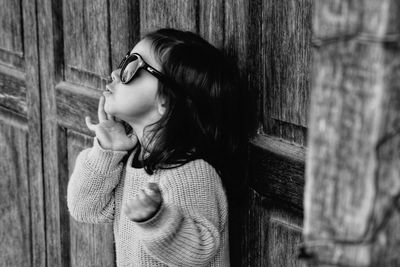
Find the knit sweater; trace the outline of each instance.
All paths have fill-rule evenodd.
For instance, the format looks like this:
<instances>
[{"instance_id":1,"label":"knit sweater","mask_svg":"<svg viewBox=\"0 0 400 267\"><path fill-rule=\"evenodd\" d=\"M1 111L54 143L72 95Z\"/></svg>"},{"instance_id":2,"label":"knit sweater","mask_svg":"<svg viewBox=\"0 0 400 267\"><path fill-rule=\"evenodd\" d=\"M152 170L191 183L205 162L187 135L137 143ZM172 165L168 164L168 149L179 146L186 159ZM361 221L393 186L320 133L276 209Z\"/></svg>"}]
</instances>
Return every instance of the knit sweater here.
<instances>
[{"instance_id":1,"label":"knit sweater","mask_svg":"<svg viewBox=\"0 0 400 267\"><path fill-rule=\"evenodd\" d=\"M69 179L67 194L67 203L70 214L76 221L90 223L113 223L117 266L230 266L229 257L228 220L228 205L224 187L219 176L214 168L202 159L196 159L176 168L158 170L152 175L147 174L143 168L136 168L132 166L134 150L129 156L127 151L115 151L103 149L95 136L92 147L82 150L77 156L74 169ZM163 200L161 207L153 217L143 222L136 222L129 220L125 214L121 211L122 203L133 199L140 189L144 187L149 182L158 183L162 194Z\"/></svg>"}]
</instances>

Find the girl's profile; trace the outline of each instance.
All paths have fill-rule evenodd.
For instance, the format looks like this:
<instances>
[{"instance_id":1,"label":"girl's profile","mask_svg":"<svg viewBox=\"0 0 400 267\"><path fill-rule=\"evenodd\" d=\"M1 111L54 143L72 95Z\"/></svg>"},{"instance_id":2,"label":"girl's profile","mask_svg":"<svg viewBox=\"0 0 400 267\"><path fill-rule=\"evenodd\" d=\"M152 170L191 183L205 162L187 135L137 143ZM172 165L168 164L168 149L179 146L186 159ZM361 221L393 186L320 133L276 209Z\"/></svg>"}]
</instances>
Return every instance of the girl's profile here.
<instances>
[{"instance_id":1,"label":"girl's profile","mask_svg":"<svg viewBox=\"0 0 400 267\"><path fill-rule=\"evenodd\" d=\"M107 89L100 98L98 106L98 123L93 123L90 117L85 117L87 127L94 132L93 147L82 150L77 157L68 185L67 201L70 214L75 220L88 223L113 223L117 266L230 266L229 251L228 197L234 170L232 163L238 156L247 134L245 123L246 96L237 67L222 50L216 48L195 33L168 28L164 28L146 34L122 59L118 67L111 74L112 82L106 85Z\"/></svg>"}]
</instances>

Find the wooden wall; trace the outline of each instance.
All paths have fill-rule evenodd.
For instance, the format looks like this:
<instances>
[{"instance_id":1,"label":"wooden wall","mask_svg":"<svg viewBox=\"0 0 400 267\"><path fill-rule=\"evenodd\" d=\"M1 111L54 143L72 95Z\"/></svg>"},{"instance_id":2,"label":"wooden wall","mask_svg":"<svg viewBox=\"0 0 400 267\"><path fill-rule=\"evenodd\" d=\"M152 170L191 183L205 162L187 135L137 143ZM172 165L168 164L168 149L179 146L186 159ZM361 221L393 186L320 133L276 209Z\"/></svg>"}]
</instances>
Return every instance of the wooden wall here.
<instances>
[{"instance_id":1,"label":"wooden wall","mask_svg":"<svg viewBox=\"0 0 400 267\"><path fill-rule=\"evenodd\" d=\"M320 266L400 266L400 236L399 232L400 218L399 203L400 195L400 73L399 18L400 2L387 0L381 1L368 0L362 1L326 1L317 2L313 23L314 41L313 83L310 119L309 152L307 158L307 179L304 204L305 208L304 233L306 244L305 249L311 263Z\"/></svg>"},{"instance_id":2,"label":"wooden wall","mask_svg":"<svg viewBox=\"0 0 400 267\"><path fill-rule=\"evenodd\" d=\"M84 148L91 146L92 134L85 127L84 114L96 118L97 102L108 76L128 50L147 32L158 27L174 27L196 32L218 47L226 49L238 62L250 88L257 97L257 114L258 130L256 138L250 141L248 168L246 196L248 200L245 209L235 212L245 223L232 232L232 266L302 266L295 253L301 240L305 150L308 121L311 52L310 48L312 0L209 0L173 0L69 1L53 0L23 1L1 0L0 16L5 22L1 24L0 57L1 154L3 159L0 164L5 173L1 177L3 209L0 219L1 233L10 243L0 245L2 259L13 266L113 266L114 258L112 228L102 225L87 225L76 222L69 216L66 205L66 188L77 153ZM17 222L21 231L9 231ZM22 194L13 194L16 189Z\"/></svg>"}]
</instances>

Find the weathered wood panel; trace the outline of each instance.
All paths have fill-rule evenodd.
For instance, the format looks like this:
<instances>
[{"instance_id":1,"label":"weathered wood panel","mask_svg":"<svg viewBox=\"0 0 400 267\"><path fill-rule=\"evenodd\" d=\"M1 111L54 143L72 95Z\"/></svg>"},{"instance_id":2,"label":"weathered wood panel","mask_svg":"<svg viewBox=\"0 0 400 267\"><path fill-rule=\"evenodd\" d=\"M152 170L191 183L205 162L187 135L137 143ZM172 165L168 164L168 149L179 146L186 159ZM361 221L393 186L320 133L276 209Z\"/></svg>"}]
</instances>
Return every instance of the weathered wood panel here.
<instances>
[{"instance_id":1,"label":"weathered wood panel","mask_svg":"<svg viewBox=\"0 0 400 267\"><path fill-rule=\"evenodd\" d=\"M272 208L270 211L270 217L268 233L268 247L269 255L268 253L269 266L288 266L292 267L305 266L305 263L300 261L298 258L298 249L303 240L302 235L302 216L292 213L291 211L277 208Z\"/></svg>"},{"instance_id":2,"label":"weathered wood panel","mask_svg":"<svg viewBox=\"0 0 400 267\"><path fill-rule=\"evenodd\" d=\"M0 2L1 10L0 8L1 28L2 37L0 40L0 49L16 53L22 53L23 51L22 25L22 20L21 16L22 12L21 1L11 1L1 0Z\"/></svg>"},{"instance_id":3,"label":"weathered wood panel","mask_svg":"<svg viewBox=\"0 0 400 267\"><path fill-rule=\"evenodd\" d=\"M71 266L80 266L84 267L89 266L115 266L114 243L112 224L88 224L78 222L68 216L69 218L69 226L70 250ZM68 130L67 136L68 158L68 178L71 175L74 168L77 155L85 148L92 147L93 143L93 136L85 136ZM63 188L66 188L63 194L65 198L66 196L67 180L59 182L64 184ZM62 210L67 210L66 203L63 203Z\"/></svg>"},{"instance_id":4,"label":"weathered wood panel","mask_svg":"<svg viewBox=\"0 0 400 267\"><path fill-rule=\"evenodd\" d=\"M400 222L399 210L396 206L400 195L400 152L400 86L400 50L397 39L393 39L393 34L399 35L398 21L399 3L392 1L359 1L356 8L348 1L338 1L334 4L327 1L321 1L316 8L315 40L316 49L314 54L313 87L310 128L310 148L307 159L307 179L306 183L304 232L307 252L313 257L312 261L329 263L334 265L371 266L396 266L400 263L398 226Z\"/></svg>"},{"instance_id":5,"label":"weathered wood panel","mask_svg":"<svg viewBox=\"0 0 400 267\"><path fill-rule=\"evenodd\" d=\"M304 169L305 153L304 148L294 146L286 142L278 140L277 138L262 136L260 135L250 142L249 155L250 160L249 167L249 185L259 193L268 198L268 201L289 209L302 215L303 207Z\"/></svg>"},{"instance_id":6,"label":"weathered wood panel","mask_svg":"<svg viewBox=\"0 0 400 267\"><path fill-rule=\"evenodd\" d=\"M98 1L63 1L63 24L64 52L65 80L82 85L99 89L104 89L105 81L109 76L111 72L110 42L109 37L109 13L108 1L96 0Z\"/></svg>"},{"instance_id":7,"label":"weathered wood panel","mask_svg":"<svg viewBox=\"0 0 400 267\"><path fill-rule=\"evenodd\" d=\"M264 197L252 189L250 188L245 191L248 201L247 212L245 220L244 229L243 227L245 233L243 243L243 252L242 265L235 265L238 266L250 266L248 267L268 266L268 257L269 251L268 244L268 225L269 223L268 210L262 206Z\"/></svg>"},{"instance_id":8,"label":"weathered wood panel","mask_svg":"<svg viewBox=\"0 0 400 267\"><path fill-rule=\"evenodd\" d=\"M15 67L20 69L24 69L23 62L23 40L23 34L22 5L22 1L11 1L1 0L0 3L1 8L0 11L0 30L2 38L0 38L0 61L4 64Z\"/></svg>"},{"instance_id":9,"label":"weathered wood panel","mask_svg":"<svg viewBox=\"0 0 400 267\"><path fill-rule=\"evenodd\" d=\"M63 177L63 172L59 170L60 162L59 155L66 154L58 149L66 149L62 142L60 148L58 142L59 126L57 125L55 95L54 89L57 83L64 79L63 73L63 69L66 65L64 61L64 55L63 22L63 1L58 1L38 0L37 5L38 27L39 61L39 69L41 85L41 104L43 148L44 172L44 190L42 199L44 194L44 201L46 221L46 247L45 247L47 266L68 266L70 262L63 262L66 258L63 253L61 235L64 230L64 224L68 222L59 221L62 214L60 207L60 188L59 179Z\"/></svg>"},{"instance_id":10,"label":"weathered wood panel","mask_svg":"<svg viewBox=\"0 0 400 267\"><path fill-rule=\"evenodd\" d=\"M25 77L25 73L18 70L0 65L0 105L9 109L22 115L27 116L27 105L26 92Z\"/></svg>"},{"instance_id":11,"label":"weathered wood panel","mask_svg":"<svg viewBox=\"0 0 400 267\"><path fill-rule=\"evenodd\" d=\"M141 36L151 31L161 27L169 27L198 32L198 28L196 16L197 16L197 1L191 0L141 0L140 5L140 32Z\"/></svg>"},{"instance_id":12,"label":"weathered wood panel","mask_svg":"<svg viewBox=\"0 0 400 267\"><path fill-rule=\"evenodd\" d=\"M110 11L109 15L110 25L110 35L111 57L111 68L112 70L116 69L121 60L126 54L127 51L132 49L135 43L139 41L140 35L140 0L121 0L119 1L109 1L109 7Z\"/></svg>"},{"instance_id":13,"label":"weathered wood panel","mask_svg":"<svg viewBox=\"0 0 400 267\"><path fill-rule=\"evenodd\" d=\"M302 241L301 229L302 220L302 216L293 212L289 209L283 207L276 203L271 203L271 198L262 195L250 188L248 191L248 212L244 229L246 233L244 242L247 246L244 247L242 266L256 267L257 266L263 267L270 266L288 266L292 267L299 266L304 266L304 263L297 259L298 252L298 248Z\"/></svg>"},{"instance_id":14,"label":"weathered wood panel","mask_svg":"<svg viewBox=\"0 0 400 267\"><path fill-rule=\"evenodd\" d=\"M20 125L16 127L1 120L0 129L0 153L1 157L0 164L0 171L1 175L0 184L0 204L0 234L2 241L0 246L1 266L29 266L32 260L31 247L31 227L29 183L27 162L28 154L27 146L28 140L27 130L25 125Z\"/></svg>"},{"instance_id":15,"label":"weathered wood panel","mask_svg":"<svg viewBox=\"0 0 400 267\"><path fill-rule=\"evenodd\" d=\"M45 207L44 202L44 189L42 149L42 144L41 107L39 75L38 34L37 15L36 13L37 3L32 1L21 0L23 25L23 41L25 78L27 111L28 141L27 150L28 148L28 155L27 159L28 165L29 191L31 227L31 238L25 242L31 242L31 250L32 256L30 266L44 266L46 263Z\"/></svg>"},{"instance_id":16,"label":"weathered wood panel","mask_svg":"<svg viewBox=\"0 0 400 267\"><path fill-rule=\"evenodd\" d=\"M97 110L99 99L102 93L97 90L86 88L65 82L61 82L56 86L56 90L57 120L60 125L66 128L74 130L88 135L92 132L87 127L85 123L84 116L90 116L95 121L97 121Z\"/></svg>"},{"instance_id":17,"label":"weathered wood panel","mask_svg":"<svg viewBox=\"0 0 400 267\"><path fill-rule=\"evenodd\" d=\"M263 70L258 73L263 73L264 77L263 109L264 131L268 134L278 136L288 140L293 141L302 145L306 145L306 129L308 122L308 115L311 62L311 22L312 0L307 0L297 1L293 0L289 1L269 0L263 2L262 26L263 60Z\"/></svg>"},{"instance_id":18,"label":"weathered wood panel","mask_svg":"<svg viewBox=\"0 0 400 267\"><path fill-rule=\"evenodd\" d=\"M198 26L199 30L198 34L215 46L219 48L223 48L224 36L224 1L214 0L208 1L199 1L198 11L199 15L199 24Z\"/></svg>"}]
</instances>

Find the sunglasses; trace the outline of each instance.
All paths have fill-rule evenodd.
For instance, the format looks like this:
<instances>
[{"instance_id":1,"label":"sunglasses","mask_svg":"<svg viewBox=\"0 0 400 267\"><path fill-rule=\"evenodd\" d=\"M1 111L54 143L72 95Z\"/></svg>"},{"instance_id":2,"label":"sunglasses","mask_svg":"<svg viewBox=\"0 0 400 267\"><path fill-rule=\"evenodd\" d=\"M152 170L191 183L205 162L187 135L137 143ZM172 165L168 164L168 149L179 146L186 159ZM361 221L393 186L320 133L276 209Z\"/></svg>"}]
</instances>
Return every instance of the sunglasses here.
<instances>
[{"instance_id":1,"label":"sunglasses","mask_svg":"<svg viewBox=\"0 0 400 267\"><path fill-rule=\"evenodd\" d=\"M167 77L163 74L145 62L141 56L137 53L134 53L130 54L130 50L124 58L120 63L117 68L121 68L120 75L120 79L123 84L128 84L134 77L137 72L141 69L143 69L147 71L158 79L164 82L168 81Z\"/></svg>"}]
</instances>

